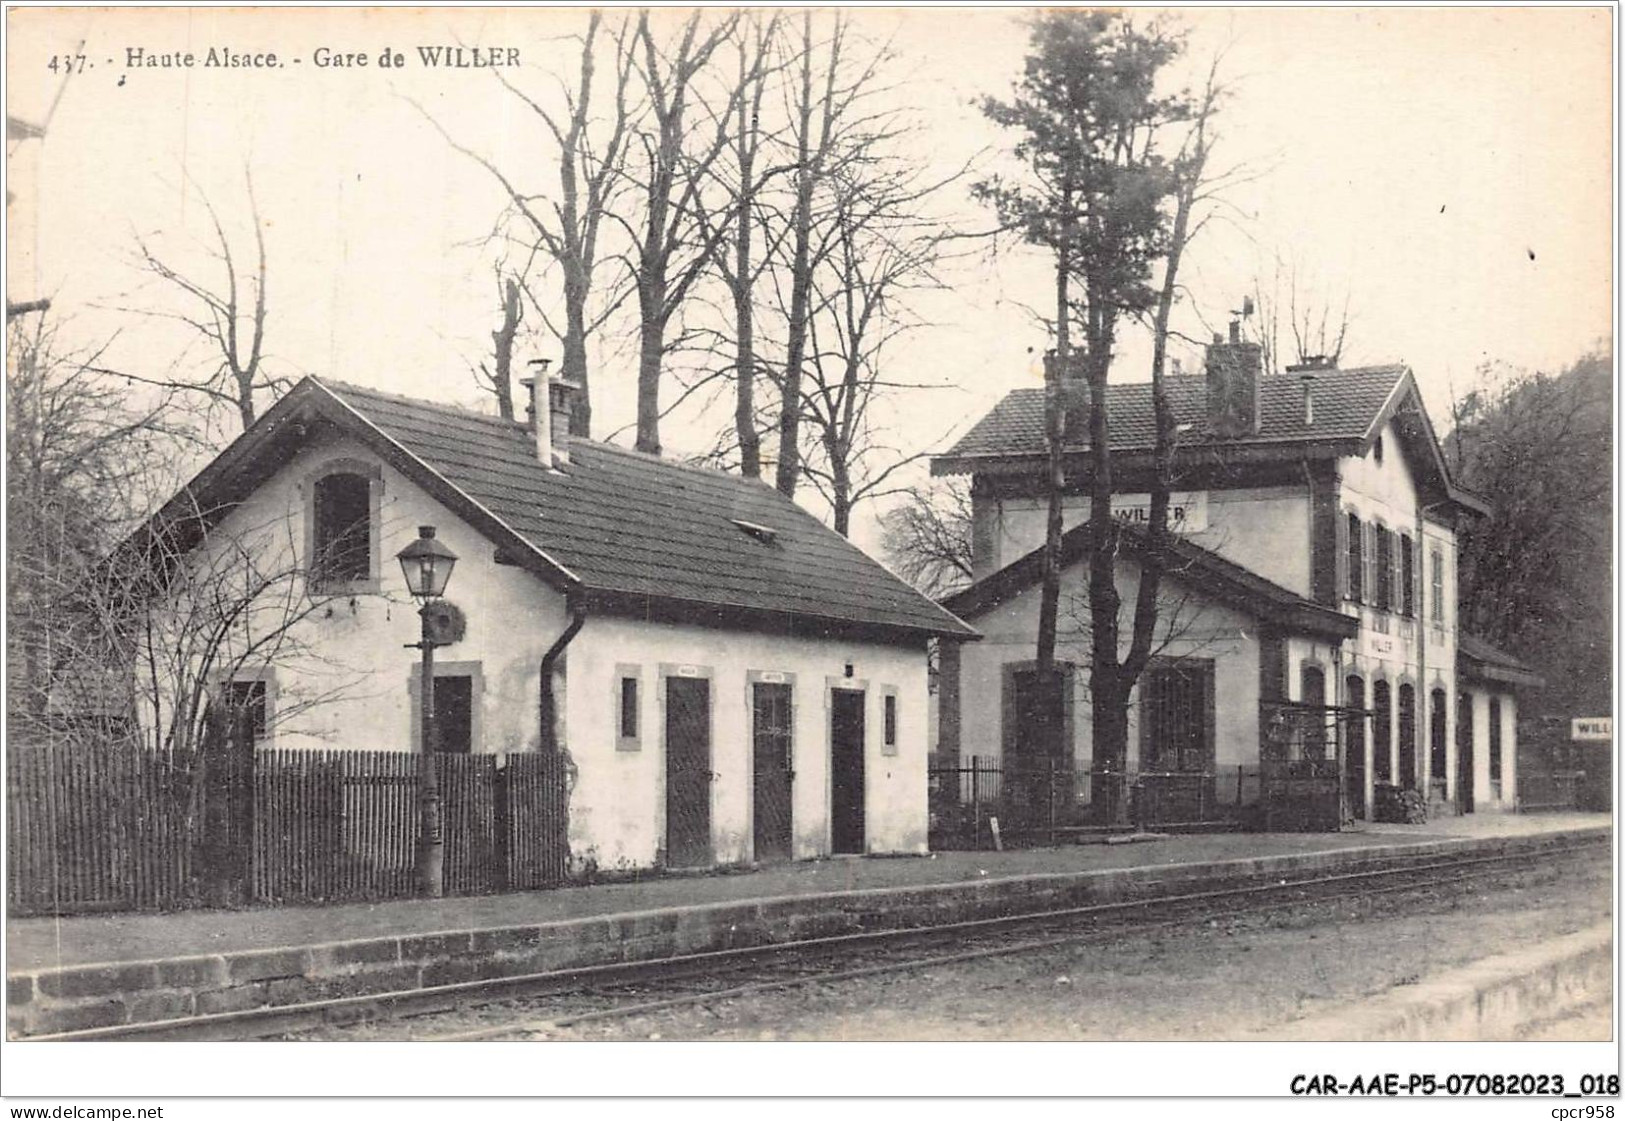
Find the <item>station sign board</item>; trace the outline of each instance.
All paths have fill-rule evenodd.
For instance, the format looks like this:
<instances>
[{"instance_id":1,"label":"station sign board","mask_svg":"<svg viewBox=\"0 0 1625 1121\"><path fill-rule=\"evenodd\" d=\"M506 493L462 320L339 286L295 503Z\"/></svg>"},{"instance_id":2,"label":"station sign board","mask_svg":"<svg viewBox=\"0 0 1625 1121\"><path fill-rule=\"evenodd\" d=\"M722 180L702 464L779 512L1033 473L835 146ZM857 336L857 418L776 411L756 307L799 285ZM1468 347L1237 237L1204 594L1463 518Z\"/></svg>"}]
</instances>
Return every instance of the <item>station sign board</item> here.
<instances>
[{"instance_id":1,"label":"station sign board","mask_svg":"<svg viewBox=\"0 0 1625 1121\"><path fill-rule=\"evenodd\" d=\"M1613 739L1611 718L1596 717L1594 718L1573 718L1571 722L1571 739L1575 741L1588 742L1605 742Z\"/></svg>"},{"instance_id":2,"label":"station sign board","mask_svg":"<svg viewBox=\"0 0 1625 1121\"><path fill-rule=\"evenodd\" d=\"M1168 527L1174 533L1201 533L1208 529L1208 493L1204 492L1173 492L1169 494ZM1148 526L1150 521L1150 494L1124 494L1112 496L1112 512L1115 519L1139 526Z\"/></svg>"}]
</instances>

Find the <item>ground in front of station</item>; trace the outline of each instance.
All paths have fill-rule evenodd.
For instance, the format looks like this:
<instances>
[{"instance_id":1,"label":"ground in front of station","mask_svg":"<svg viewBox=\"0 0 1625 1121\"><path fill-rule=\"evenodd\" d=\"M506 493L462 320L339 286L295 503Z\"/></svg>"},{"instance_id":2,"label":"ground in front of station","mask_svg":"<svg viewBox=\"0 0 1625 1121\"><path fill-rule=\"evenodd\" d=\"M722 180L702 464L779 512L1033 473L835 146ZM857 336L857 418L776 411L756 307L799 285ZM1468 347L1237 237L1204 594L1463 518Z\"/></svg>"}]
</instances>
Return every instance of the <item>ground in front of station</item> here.
<instances>
[{"instance_id":1,"label":"ground in front of station","mask_svg":"<svg viewBox=\"0 0 1625 1121\"><path fill-rule=\"evenodd\" d=\"M1605 923L1611 916L1612 885L1607 861L1595 861L1579 872L1534 868L1483 883L1471 881L1423 895L1411 893L1313 905L1287 913L1238 917L1095 946L1078 946L765 994L527 1037L582 1040L1198 1040L1264 1038L1302 1018L1335 1016L1402 986L1416 985L1486 956ZM1610 1039L1611 992L1600 992L1596 1002L1529 1025L1522 1038L1565 1040Z\"/></svg>"}]
</instances>

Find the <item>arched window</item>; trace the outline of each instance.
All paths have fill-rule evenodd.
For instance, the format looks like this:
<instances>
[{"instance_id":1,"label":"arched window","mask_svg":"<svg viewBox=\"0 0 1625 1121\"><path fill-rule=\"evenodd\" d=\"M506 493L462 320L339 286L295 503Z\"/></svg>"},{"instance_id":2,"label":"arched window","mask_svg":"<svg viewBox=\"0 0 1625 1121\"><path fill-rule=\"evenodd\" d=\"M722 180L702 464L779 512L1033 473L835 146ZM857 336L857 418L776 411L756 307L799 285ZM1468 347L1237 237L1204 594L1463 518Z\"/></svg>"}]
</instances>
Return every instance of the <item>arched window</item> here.
<instances>
[{"instance_id":1,"label":"arched window","mask_svg":"<svg viewBox=\"0 0 1625 1121\"><path fill-rule=\"evenodd\" d=\"M1305 711L1304 716L1304 729L1303 746L1305 759L1324 760L1326 755L1327 737L1326 716L1324 712ZM1317 706L1323 709L1326 703L1325 676L1323 670L1317 665L1306 663L1301 666L1301 703L1307 706Z\"/></svg>"},{"instance_id":2,"label":"arched window","mask_svg":"<svg viewBox=\"0 0 1625 1121\"><path fill-rule=\"evenodd\" d=\"M1446 692L1441 688L1435 688L1430 695L1430 773L1433 780L1442 784L1447 778L1446 730L1447 714L1446 710L1447 700Z\"/></svg>"},{"instance_id":3,"label":"arched window","mask_svg":"<svg viewBox=\"0 0 1625 1121\"><path fill-rule=\"evenodd\" d=\"M1347 753L1348 792L1351 811L1356 818L1363 818L1365 814L1365 753L1366 719L1362 711L1347 720ZM1345 681L1345 703L1350 709L1363 710L1365 706L1365 688L1363 679L1357 675L1349 675Z\"/></svg>"},{"instance_id":4,"label":"arched window","mask_svg":"<svg viewBox=\"0 0 1625 1121\"><path fill-rule=\"evenodd\" d=\"M1372 686L1373 736L1373 771L1376 781L1390 781L1392 770L1390 755L1391 735L1391 699L1390 686L1386 681L1378 680Z\"/></svg>"},{"instance_id":5,"label":"arched window","mask_svg":"<svg viewBox=\"0 0 1625 1121\"><path fill-rule=\"evenodd\" d=\"M1399 784L1406 789L1414 789L1417 783L1416 722L1415 688L1410 684L1400 684L1398 692L1399 778Z\"/></svg>"},{"instance_id":6,"label":"arched window","mask_svg":"<svg viewBox=\"0 0 1625 1121\"><path fill-rule=\"evenodd\" d=\"M375 567L377 533L374 488L377 477L349 469L332 470L315 480L312 488L310 530L310 568L313 586L319 591L336 592L370 590L378 576Z\"/></svg>"}]
</instances>

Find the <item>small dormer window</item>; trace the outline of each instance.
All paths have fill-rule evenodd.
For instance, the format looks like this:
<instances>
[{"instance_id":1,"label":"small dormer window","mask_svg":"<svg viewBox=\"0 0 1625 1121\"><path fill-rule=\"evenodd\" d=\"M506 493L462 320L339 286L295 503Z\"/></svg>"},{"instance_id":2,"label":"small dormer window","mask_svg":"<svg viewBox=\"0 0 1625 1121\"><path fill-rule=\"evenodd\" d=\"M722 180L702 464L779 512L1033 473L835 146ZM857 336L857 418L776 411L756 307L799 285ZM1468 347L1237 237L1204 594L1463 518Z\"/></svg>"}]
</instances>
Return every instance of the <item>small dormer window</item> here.
<instances>
[{"instance_id":1,"label":"small dormer window","mask_svg":"<svg viewBox=\"0 0 1625 1121\"><path fill-rule=\"evenodd\" d=\"M732 524L752 538L766 545L776 544L778 535L777 531L769 527L741 519L731 519Z\"/></svg>"}]
</instances>

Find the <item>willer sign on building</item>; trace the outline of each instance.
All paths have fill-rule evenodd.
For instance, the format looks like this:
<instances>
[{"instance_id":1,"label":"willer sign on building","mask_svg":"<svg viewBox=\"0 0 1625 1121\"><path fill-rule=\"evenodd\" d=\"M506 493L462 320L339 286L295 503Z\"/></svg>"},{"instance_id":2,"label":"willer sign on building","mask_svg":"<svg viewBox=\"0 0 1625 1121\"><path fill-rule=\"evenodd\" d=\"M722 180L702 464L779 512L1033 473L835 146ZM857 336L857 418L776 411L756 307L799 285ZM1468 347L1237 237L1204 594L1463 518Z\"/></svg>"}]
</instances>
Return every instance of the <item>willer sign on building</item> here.
<instances>
[{"instance_id":1,"label":"willer sign on building","mask_svg":"<svg viewBox=\"0 0 1625 1121\"><path fill-rule=\"evenodd\" d=\"M1169 493L1168 526L1177 533L1202 533L1208 529L1207 506L1207 491ZM1150 494L1128 494L1114 497L1112 504L1113 515L1118 520L1145 526L1150 524Z\"/></svg>"}]
</instances>

